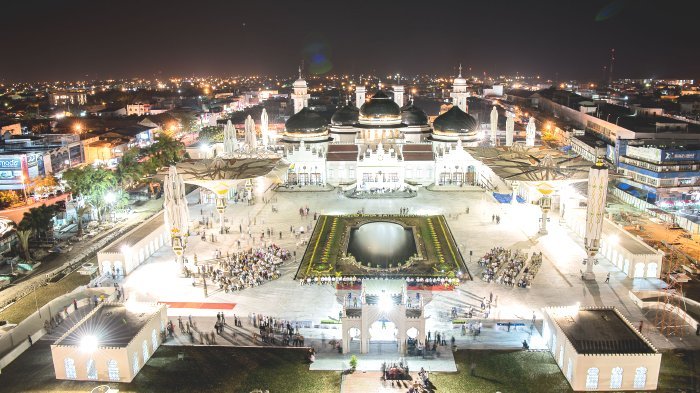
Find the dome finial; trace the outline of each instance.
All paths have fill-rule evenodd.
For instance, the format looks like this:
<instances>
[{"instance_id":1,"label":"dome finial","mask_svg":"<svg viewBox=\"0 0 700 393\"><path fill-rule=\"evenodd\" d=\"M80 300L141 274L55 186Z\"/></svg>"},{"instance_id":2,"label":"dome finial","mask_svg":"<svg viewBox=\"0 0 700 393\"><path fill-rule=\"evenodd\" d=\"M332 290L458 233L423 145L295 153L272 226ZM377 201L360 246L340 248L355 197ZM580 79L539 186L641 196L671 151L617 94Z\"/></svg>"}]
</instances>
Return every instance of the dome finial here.
<instances>
[{"instance_id":1,"label":"dome finial","mask_svg":"<svg viewBox=\"0 0 700 393\"><path fill-rule=\"evenodd\" d=\"M459 67L459 73L458 77L461 78L462 78L462 65L460 62Z\"/></svg>"},{"instance_id":2,"label":"dome finial","mask_svg":"<svg viewBox=\"0 0 700 393\"><path fill-rule=\"evenodd\" d=\"M299 65L298 70L299 75L299 79L302 79L302 69L301 65Z\"/></svg>"}]
</instances>

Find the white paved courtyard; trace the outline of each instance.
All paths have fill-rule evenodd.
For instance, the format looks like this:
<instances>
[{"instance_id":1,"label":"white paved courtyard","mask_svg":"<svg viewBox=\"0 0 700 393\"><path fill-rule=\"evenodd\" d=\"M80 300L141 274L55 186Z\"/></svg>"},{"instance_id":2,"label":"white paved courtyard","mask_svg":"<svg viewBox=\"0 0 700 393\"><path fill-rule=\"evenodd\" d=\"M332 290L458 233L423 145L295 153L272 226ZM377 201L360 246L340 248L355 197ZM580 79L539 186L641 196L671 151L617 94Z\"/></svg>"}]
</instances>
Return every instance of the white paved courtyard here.
<instances>
[{"instance_id":1,"label":"white paved courtyard","mask_svg":"<svg viewBox=\"0 0 700 393\"><path fill-rule=\"evenodd\" d=\"M540 320L542 307L576 304L616 307L635 325L644 320L646 334L658 348L683 347L694 339L669 341L658 335L628 295L629 289L659 286L660 281L652 279L629 279L605 259L595 267L597 282L583 282L580 276L584 254L582 240L560 223L557 214L552 214L548 235L537 235L539 208L531 205L499 205L488 193L480 191L455 192L420 190L417 197L397 199L348 199L335 191L297 192L273 192L269 180L256 184L257 204L230 204L226 210L227 224L231 229L229 234L219 235L215 228L207 230L208 236L215 232L215 242L203 241L196 235L190 236L186 254L191 260L195 253L200 261L212 258L217 249L224 253L238 251L238 239L243 247L259 244L260 234L270 227L275 235L264 240L296 252L296 259L283 263L281 278L242 291L226 293L210 285L205 299L202 286L193 286L193 280L181 277L173 252L166 245L123 281L127 299L142 301L235 303L235 307L227 315L235 314L246 319L251 312L289 320L310 321L315 325L326 319L337 318L341 308L332 286L310 285L301 286L293 278L305 248L290 232L290 225L295 228L313 226L313 214L340 214L355 213L363 209L365 213L398 213L400 208L409 208L410 214L444 214L474 279L463 283L458 290L434 292L426 310L428 330L446 332L455 335L458 345L474 347L518 347L524 338L535 348L543 346L536 328L531 338L529 327L533 314ZM525 289L482 281L478 259L494 246L544 253L544 262L531 288ZM493 293L494 307L481 335L476 338L462 337L458 328L453 329L449 316L451 307L480 306L480 299ZM198 205L198 192L189 195L191 220L197 220L202 216L217 220L213 204ZM174 319L178 315L198 317L213 324L217 310L170 308L169 313ZM340 329L309 329L304 334L312 338L340 338ZM492 328L499 321L525 322L525 327L510 333ZM299 214L299 207L309 206L311 213L302 219ZM500 225L492 222L492 214L501 215ZM610 283L603 283L609 270L611 274ZM253 240L248 235L249 226ZM263 196L269 203L262 203Z\"/></svg>"}]
</instances>

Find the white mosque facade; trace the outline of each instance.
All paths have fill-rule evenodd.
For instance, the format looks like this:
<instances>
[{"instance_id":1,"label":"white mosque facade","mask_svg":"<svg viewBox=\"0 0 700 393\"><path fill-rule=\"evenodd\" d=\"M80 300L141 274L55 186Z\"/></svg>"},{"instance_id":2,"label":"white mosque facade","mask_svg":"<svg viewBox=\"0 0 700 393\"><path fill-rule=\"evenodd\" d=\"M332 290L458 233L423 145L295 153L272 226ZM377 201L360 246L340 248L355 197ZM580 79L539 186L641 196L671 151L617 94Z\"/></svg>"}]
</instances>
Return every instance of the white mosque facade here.
<instances>
[{"instance_id":1,"label":"white mosque facade","mask_svg":"<svg viewBox=\"0 0 700 393\"><path fill-rule=\"evenodd\" d=\"M478 121L468 113L466 80L460 74L454 81L452 96L453 106L430 123L427 114L412 103L404 103L404 86L393 86L393 99L381 89L369 97L364 87L357 87L355 105L348 103L335 112L330 122L308 108L307 83L300 77L293 85L294 113L285 124L285 130L280 139L289 168L284 180L289 185L327 185L354 188L362 191L379 190L391 190L430 185L477 186L488 188L491 183L492 171L471 156L464 148L476 146L479 142Z\"/></svg>"}]
</instances>

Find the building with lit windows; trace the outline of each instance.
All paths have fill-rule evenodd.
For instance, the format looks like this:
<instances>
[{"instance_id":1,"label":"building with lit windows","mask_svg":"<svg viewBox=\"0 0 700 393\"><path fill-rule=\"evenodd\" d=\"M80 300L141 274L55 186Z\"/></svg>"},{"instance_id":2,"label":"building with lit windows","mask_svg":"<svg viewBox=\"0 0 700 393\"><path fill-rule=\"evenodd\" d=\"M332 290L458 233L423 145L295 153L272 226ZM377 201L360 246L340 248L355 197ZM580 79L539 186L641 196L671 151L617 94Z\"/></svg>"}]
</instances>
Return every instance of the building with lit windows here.
<instances>
[{"instance_id":1,"label":"building with lit windows","mask_svg":"<svg viewBox=\"0 0 700 393\"><path fill-rule=\"evenodd\" d=\"M138 303L103 303L96 307L79 322L70 329L51 346L51 352L56 378L71 380L115 382L131 382L161 344L167 321L166 305Z\"/></svg>"},{"instance_id":2,"label":"building with lit windows","mask_svg":"<svg viewBox=\"0 0 700 393\"><path fill-rule=\"evenodd\" d=\"M64 90L62 91L54 91L49 94L49 102L51 106L76 105L85 105L87 101L87 96L85 91L81 90Z\"/></svg>"},{"instance_id":3,"label":"building with lit windows","mask_svg":"<svg viewBox=\"0 0 700 393\"><path fill-rule=\"evenodd\" d=\"M613 390L628 391L656 390L662 355L634 326L613 307L595 307L587 308L576 305L568 307L549 307L544 309L543 336L556 362L574 391L609 391Z\"/></svg>"},{"instance_id":4,"label":"building with lit windows","mask_svg":"<svg viewBox=\"0 0 700 393\"><path fill-rule=\"evenodd\" d=\"M308 93L306 81L300 77L293 85L294 114L287 120L281 139L285 158L290 165L284 181L289 185L315 185L352 186L361 191L398 190L416 186L439 185L478 185L489 184L490 171L481 171L482 165L464 149L477 146L480 140L477 120L468 113L466 80L460 75L454 80L453 105L431 122L426 114L411 101L404 102L404 86L393 86L393 94L380 90L368 97L366 89L360 85L356 90L356 104L348 103L336 111L328 122L325 118L308 108Z\"/></svg>"}]
</instances>

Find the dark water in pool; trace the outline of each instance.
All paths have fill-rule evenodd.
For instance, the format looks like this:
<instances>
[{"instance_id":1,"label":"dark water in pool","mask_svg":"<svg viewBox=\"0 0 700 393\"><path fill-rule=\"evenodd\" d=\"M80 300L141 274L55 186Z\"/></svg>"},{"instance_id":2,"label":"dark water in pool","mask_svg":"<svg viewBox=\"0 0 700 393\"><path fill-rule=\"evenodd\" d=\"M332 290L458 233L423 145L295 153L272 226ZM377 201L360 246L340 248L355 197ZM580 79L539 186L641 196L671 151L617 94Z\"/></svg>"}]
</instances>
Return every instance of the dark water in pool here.
<instances>
[{"instance_id":1,"label":"dark water in pool","mask_svg":"<svg viewBox=\"0 0 700 393\"><path fill-rule=\"evenodd\" d=\"M357 261L366 265L370 262L373 267L380 266L387 267L390 263L396 266L398 262L404 263L413 255L417 252L413 234L411 229L406 229L400 225L389 222L371 222L351 230L348 246L348 253L353 255Z\"/></svg>"}]
</instances>

